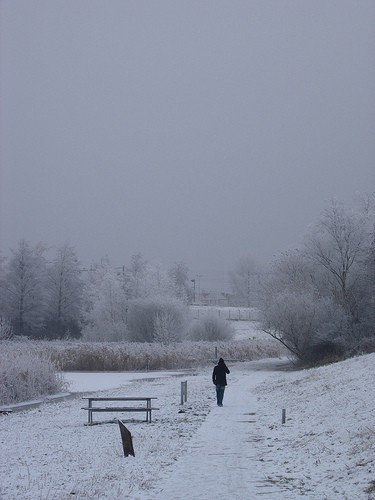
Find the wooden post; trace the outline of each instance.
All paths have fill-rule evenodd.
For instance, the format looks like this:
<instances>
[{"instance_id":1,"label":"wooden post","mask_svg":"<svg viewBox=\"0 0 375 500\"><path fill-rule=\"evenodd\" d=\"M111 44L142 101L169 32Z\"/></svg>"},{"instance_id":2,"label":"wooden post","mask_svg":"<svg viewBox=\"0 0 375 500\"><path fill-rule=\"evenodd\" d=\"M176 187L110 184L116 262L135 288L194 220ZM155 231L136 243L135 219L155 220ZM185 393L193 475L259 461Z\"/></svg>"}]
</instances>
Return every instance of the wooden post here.
<instances>
[{"instance_id":1,"label":"wooden post","mask_svg":"<svg viewBox=\"0 0 375 500\"><path fill-rule=\"evenodd\" d=\"M282 409L282 424L285 424L286 420L286 409Z\"/></svg>"},{"instance_id":2,"label":"wooden post","mask_svg":"<svg viewBox=\"0 0 375 500\"><path fill-rule=\"evenodd\" d=\"M187 381L183 381L182 383L181 381L181 405L183 405L187 400Z\"/></svg>"},{"instance_id":3,"label":"wooden post","mask_svg":"<svg viewBox=\"0 0 375 500\"><path fill-rule=\"evenodd\" d=\"M89 407L88 414L88 423L89 425L92 424L92 411L89 409L92 408L92 400L90 397L88 400L88 409Z\"/></svg>"},{"instance_id":4,"label":"wooden post","mask_svg":"<svg viewBox=\"0 0 375 500\"><path fill-rule=\"evenodd\" d=\"M219 359L218 358L218 349L216 345L215 350L215 360Z\"/></svg>"},{"instance_id":5,"label":"wooden post","mask_svg":"<svg viewBox=\"0 0 375 500\"><path fill-rule=\"evenodd\" d=\"M134 458L135 456L132 440L132 437L130 432L123 423L121 420L118 421L121 435L124 454L125 457L132 455Z\"/></svg>"}]
</instances>

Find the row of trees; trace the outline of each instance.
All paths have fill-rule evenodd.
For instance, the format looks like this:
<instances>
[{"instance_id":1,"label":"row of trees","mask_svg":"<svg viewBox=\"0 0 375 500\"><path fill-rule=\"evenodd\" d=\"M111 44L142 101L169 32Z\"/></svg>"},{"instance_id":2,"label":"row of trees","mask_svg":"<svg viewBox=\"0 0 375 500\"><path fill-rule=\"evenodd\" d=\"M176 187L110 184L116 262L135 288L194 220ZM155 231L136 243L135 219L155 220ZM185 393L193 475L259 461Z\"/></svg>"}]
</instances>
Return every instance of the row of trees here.
<instances>
[{"instance_id":1,"label":"row of trees","mask_svg":"<svg viewBox=\"0 0 375 500\"><path fill-rule=\"evenodd\" d=\"M48 262L46 258L46 248L42 245L33 246L23 239L8 259L3 258L0 263L0 337L10 337L14 335L27 336L31 338L78 338L83 334L88 338L96 340L122 340L126 337L129 312L129 305L138 300L164 297L165 302L174 300L182 306L191 300L191 289L189 283L187 266L181 261L165 272L159 264L150 265L140 254L132 256L130 265L115 269L106 258L87 269L82 268L74 249L67 244L57 248L54 258Z\"/></svg>"},{"instance_id":2,"label":"row of trees","mask_svg":"<svg viewBox=\"0 0 375 500\"><path fill-rule=\"evenodd\" d=\"M57 248L53 260L47 261L45 247L21 241L9 258L0 260L0 338L22 335L32 338L50 338L82 337L87 340L126 340L167 343L184 338L189 335L188 305L193 299L188 267L180 261L167 271L159 264L150 264L139 254L133 256L129 265L114 269L107 258L87 269L83 269L73 248L67 245ZM309 232L300 248L282 254L267 271L261 269L248 258L241 259L231 274L233 294L238 304L261 309L263 330L286 346L298 359L310 361L328 354L340 354L358 351L375 340L375 239L373 206L367 198L351 210L335 201L324 211L319 221ZM212 324L206 324L199 330L190 329L191 338L212 338L223 330L223 325L217 325L212 333ZM230 337L230 332L225 332L222 337Z\"/></svg>"},{"instance_id":3,"label":"row of trees","mask_svg":"<svg viewBox=\"0 0 375 500\"><path fill-rule=\"evenodd\" d=\"M300 248L283 254L274 262L267 280L264 280L262 297L263 329L272 336L280 341L299 359L305 362L316 362L325 357L354 353L375 345L375 245L374 212L371 200L365 199L354 209L349 209L334 201L323 213L320 220L309 232Z\"/></svg>"},{"instance_id":4,"label":"row of trees","mask_svg":"<svg viewBox=\"0 0 375 500\"><path fill-rule=\"evenodd\" d=\"M46 250L41 244L34 247L24 240L19 243L17 250L12 250L10 259L2 259L0 271L0 309L3 326L2 331L4 337L4 331L20 335L35 337L42 337L45 331L50 331L52 337L60 337L68 333L74 337L78 335L81 310L83 283L80 272L80 265L73 249L66 245L57 249L55 257L52 262L47 263L45 256Z\"/></svg>"}]
</instances>

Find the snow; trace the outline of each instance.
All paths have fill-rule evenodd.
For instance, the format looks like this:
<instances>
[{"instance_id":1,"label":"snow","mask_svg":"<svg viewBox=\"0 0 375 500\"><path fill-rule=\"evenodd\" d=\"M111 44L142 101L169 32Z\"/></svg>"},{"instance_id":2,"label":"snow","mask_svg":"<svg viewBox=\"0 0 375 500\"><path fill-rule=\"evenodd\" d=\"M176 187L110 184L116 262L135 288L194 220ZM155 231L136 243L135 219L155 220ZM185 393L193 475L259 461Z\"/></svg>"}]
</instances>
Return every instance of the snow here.
<instances>
[{"instance_id":1,"label":"snow","mask_svg":"<svg viewBox=\"0 0 375 500\"><path fill-rule=\"evenodd\" d=\"M287 360L265 360L228 365L231 370L222 408L216 406L214 386L211 381L212 366L196 372L173 372L134 374L67 374L75 393L71 399L45 403L36 408L0 416L0 439L2 452L0 456L0 498L8 500L19 499L63 500L68 499L128 499L141 500L210 499L218 496L241 500L256 498L293 500L301 498L320 499L375 499L375 474L374 451L375 434L374 371L375 353L312 370L287 371ZM118 426L113 424L85 426L87 415L82 409L81 391L90 391L94 388L103 395L156 395L159 410L154 412L151 425L124 414L119 416L132 433L135 456L124 458ZM186 380L188 384L188 402L180 404L180 382ZM286 423L282 424L281 417L283 407L286 411Z\"/></svg>"}]
</instances>

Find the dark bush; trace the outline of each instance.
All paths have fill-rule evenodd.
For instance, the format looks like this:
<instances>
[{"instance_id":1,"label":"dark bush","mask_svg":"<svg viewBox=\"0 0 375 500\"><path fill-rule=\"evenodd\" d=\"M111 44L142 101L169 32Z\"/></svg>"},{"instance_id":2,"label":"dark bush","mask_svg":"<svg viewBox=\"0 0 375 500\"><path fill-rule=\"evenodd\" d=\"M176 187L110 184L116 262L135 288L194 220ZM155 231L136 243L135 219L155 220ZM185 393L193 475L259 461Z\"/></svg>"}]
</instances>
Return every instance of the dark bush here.
<instances>
[{"instance_id":1,"label":"dark bush","mask_svg":"<svg viewBox=\"0 0 375 500\"><path fill-rule=\"evenodd\" d=\"M353 355L358 355L374 353L375 351L375 337L365 337L367 338L362 339L357 347L353 353Z\"/></svg>"},{"instance_id":2,"label":"dark bush","mask_svg":"<svg viewBox=\"0 0 375 500\"><path fill-rule=\"evenodd\" d=\"M345 349L340 343L332 341L326 340L318 342L312 345L311 349L308 355L308 359L306 360L309 364L316 365L320 365L335 362L340 360L344 358L345 354Z\"/></svg>"}]
</instances>

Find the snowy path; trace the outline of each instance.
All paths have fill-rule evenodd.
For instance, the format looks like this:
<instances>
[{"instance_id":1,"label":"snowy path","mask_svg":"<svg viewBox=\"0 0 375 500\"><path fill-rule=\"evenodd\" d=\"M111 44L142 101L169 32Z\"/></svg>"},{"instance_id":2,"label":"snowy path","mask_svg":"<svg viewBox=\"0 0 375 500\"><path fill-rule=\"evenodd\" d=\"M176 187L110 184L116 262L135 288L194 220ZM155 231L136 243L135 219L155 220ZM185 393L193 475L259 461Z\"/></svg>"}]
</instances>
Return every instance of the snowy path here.
<instances>
[{"instance_id":1,"label":"snowy path","mask_svg":"<svg viewBox=\"0 0 375 500\"><path fill-rule=\"evenodd\" d=\"M158 494L155 498L159 500L168 500L186 498L194 500L224 497L240 500L254 498L259 495L270 497L278 493L273 485L266 485L257 465L259 458L256 454L254 442L258 447L262 438L259 434L259 427L257 423L257 397L252 393L252 388L273 374L269 372L251 372L244 375L243 370L239 378L235 365L228 377L228 386L225 393L223 408L215 406L189 444L188 450L177 462L167 479L156 485Z\"/></svg>"}]
</instances>

